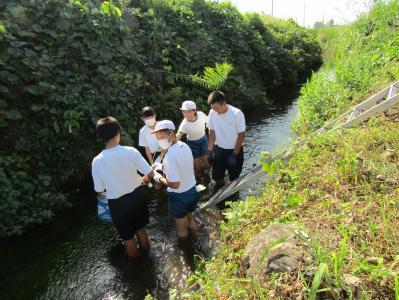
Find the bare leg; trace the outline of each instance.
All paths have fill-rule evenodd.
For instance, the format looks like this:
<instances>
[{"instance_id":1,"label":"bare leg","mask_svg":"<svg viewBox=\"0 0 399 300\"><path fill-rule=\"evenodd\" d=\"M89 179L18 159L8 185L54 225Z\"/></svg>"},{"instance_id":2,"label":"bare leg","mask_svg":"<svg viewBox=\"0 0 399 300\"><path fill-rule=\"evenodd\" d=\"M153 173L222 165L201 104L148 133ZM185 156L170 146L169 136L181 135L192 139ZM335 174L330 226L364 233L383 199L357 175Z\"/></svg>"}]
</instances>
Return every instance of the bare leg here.
<instances>
[{"instance_id":1,"label":"bare leg","mask_svg":"<svg viewBox=\"0 0 399 300\"><path fill-rule=\"evenodd\" d=\"M139 251L137 247L136 242L132 239L130 240L124 240L124 243L125 249L129 257L137 257L139 255Z\"/></svg>"},{"instance_id":2,"label":"bare leg","mask_svg":"<svg viewBox=\"0 0 399 300\"><path fill-rule=\"evenodd\" d=\"M188 213L186 216L186 217L188 221L188 225L189 229L192 234L196 233L197 229L197 225L194 218L193 219L192 213Z\"/></svg>"},{"instance_id":3,"label":"bare leg","mask_svg":"<svg viewBox=\"0 0 399 300\"><path fill-rule=\"evenodd\" d=\"M195 160L194 158L194 166L195 174L196 178L200 178L202 174L202 171L200 158L196 158Z\"/></svg>"},{"instance_id":4,"label":"bare leg","mask_svg":"<svg viewBox=\"0 0 399 300\"><path fill-rule=\"evenodd\" d=\"M176 219L175 218L177 232L179 237L179 238L184 239L188 238L188 222L187 217L182 217L184 218Z\"/></svg>"},{"instance_id":5,"label":"bare leg","mask_svg":"<svg viewBox=\"0 0 399 300\"><path fill-rule=\"evenodd\" d=\"M148 241L148 236L144 228L142 228L136 231L136 235L138 239L140 245L140 249L144 250L148 250L150 248L149 239Z\"/></svg>"},{"instance_id":6,"label":"bare leg","mask_svg":"<svg viewBox=\"0 0 399 300\"><path fill-rule=\"evenodd\" d=\"M208 170L210 167L207 157L208 156L203 156L199 158L201 163L201 166L202 170Z\"/></svg>"},{"instance_id":7,"label":"bare leg","mask_svg":"<svg viewBox=\"0 0 399 300\"><path fill-rule=\"evenodd\" d=\"M222 179L217 179L215 180L216 184L217 187L221 187L225 185L226 183L225 184L225 180L224 178Z\"/></svg>"}]
</instances>

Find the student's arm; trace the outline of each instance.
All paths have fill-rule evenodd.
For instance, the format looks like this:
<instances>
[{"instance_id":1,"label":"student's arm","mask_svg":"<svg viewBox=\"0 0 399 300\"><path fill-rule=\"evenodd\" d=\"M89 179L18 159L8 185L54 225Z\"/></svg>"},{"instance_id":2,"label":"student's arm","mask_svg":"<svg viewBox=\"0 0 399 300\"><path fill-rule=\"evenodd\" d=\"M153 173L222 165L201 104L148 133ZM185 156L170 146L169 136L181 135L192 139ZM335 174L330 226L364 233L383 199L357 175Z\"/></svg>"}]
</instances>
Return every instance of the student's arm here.
<instances>
[{"instance_id":1,"label":"student's arm","mask_svg":"<svg viewBox=\"0 0 399 300\"><path fill-rule=\"evenodd\" d=\"M150 162L151 166L153 163L153 157L151 152L149 148L150 147L145 147L145 152L149 162Z\"/></svg>"},{"instance_id":2,"label":"student's arm","mask_svg":"<svg viewBox=\"0 0 399 300\"><path fill-rule=\"evenodd\" d=\"M178 131L176 135L177 141L180 141L183 135L186 134L185 125L185 121L186 123L185 118L181 123L178 129Z\"/></svg>"},{"instance_id":3,"label":"student's arm","mask_svg":"<svg viewBox=\"0 0 399 300\"><path fill-rule=\"evenodd\" d=\"M237 156L238 155L243 144L245 137L245 132L240 132L242 133L238 133L238 134L235 146L234 152Z\"/></svg>"},{"instance_id":4,"label":"student's arm","mask_svg":"<svg viewBox=\"0 0 399 300\"><path fill-rule=\"evenodd\" d=\"M154 172L150 166L140 153L136 150L133 150L135 157L134 157L137 170L141 172L140 173L144 174L143 179L144 183L149 182L150 179L153 178L154 174Z\"/></svg>"},{"instance_id":5,"label":"student's arm","mask_svg":"<svg viewBox=\"0 0 399 300\"><path fill-rule=\"evenodd\" d=\"M161 177L159 181L162 184L173 189L178 189L180 185L180 181L175 182L171 182L166 179L165 177Z\"/></svg>"},{"instance_id":6,"label":"student's arm","mask_svg":"<svg viewBox=\"0 0 399 300\"><path fill-rule=\"evenodd\" d=\"M216 134L215 133L212 119L213 111L211 110L208 117L207 122L207 126L209 130L208 137L208 151L213 151L214 146L216 138Z\"/></svg>"},{"instance_id":7,"label":"student's arm","mask_svg":"<svg viewBox=\"0 0 399 300\"><path fill-rule=\"evenodd\" d=\"M237 135L237 139L235 145L234 153L237 155L238 155L243 144L245 137L245 133L246 127L245 118L244 114L240 111L239 111L236 116L236 129L238 133Z\"/></svg>"},{"instance_id":8,"label":"student's arm","mask_svg":"<svg viewBox=\"0 0 399 300\"><path fill-rule=\"evenodd\" d=\"M176 162L175 158L170 157L168 161L167 170L166 169L168 179L165 177L161 177L159 181L162 184L173 189L178 189L180 185L180 175L178 172L177 162Z\"/></svg>"},{"instance_id":9,"label":"student's arm","mask_svg":"<svg viewBox=\"0 0 399 300\"><path fill-rule=\"evenodd\" d=\"M208 149L209 151L213 151L214 146L216 137L215 131L212 129L209 130L208 139Z\"/></svg>"},{"instance_id":10,"label":"student's arm","mask_svg":"<svg viewBox=\"0 0 399 300\"><path fill-rule=\"evenodd\" d=\"M176 135L177 142L178 141L180 141L183 135L183 134L180 130Z\"/></svg>"},{"instance_id":11,"label":"student's arm","mask_svg":"<svg viewBox=\"0 0 399 300\"><path fill-rule=\"evenodd\" d=\"M148 184L151 180L151 178L153 178L155 173L153 172L155 171L152 171L146 175L143 176L142 179L145 184Z\"/></svg>"},{"instance_id":12,"label":"student's arm","mask_svg":"<svg viewBox=\"0 0 399 300\"><path fill-rule=\"evenodd\" d=\"M104 192L105 190L105 185L99 173L98 166L95 162L93 162L92 167L92 176L94 185L94 189L98 194Z\"/></svg>"}]
</instances>

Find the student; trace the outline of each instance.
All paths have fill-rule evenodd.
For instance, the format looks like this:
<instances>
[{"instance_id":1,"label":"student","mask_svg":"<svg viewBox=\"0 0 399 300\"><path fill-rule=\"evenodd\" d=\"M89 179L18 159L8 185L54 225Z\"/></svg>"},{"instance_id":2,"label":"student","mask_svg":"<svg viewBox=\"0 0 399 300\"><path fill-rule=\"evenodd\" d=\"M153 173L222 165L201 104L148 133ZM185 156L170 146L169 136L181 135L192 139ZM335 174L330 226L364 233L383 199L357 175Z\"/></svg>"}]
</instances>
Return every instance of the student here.
<instances>
[{"instance_id":1,"label":"student","mask_svg":"<svg viewBox=\"0 0 399 300\"><path fill-rule=\"evenodd\" d=\"M192 101L187 100L183 102L182 106L180 109L184 116L184 118L179 128L176 136L179 141L184 134L188 135L186 143L190 148L192 152L194 160L194 164L195 174L197 178L201 177L203 169L208 169L209 165L207 159L207 153L208 141L207 136L205 132L205 126L207 122L207 116L202 112L196 110L196 104Z\"/></svg>"},{"instance_id":2,"label":"student","mask_svg":"<svg viewBox=\"0 0 399 300\"><path fill-rule=\"evenodd\" d=\"M215 181L217 186L222 186L226 183L224 179L226 168L228 172L230 181L238 178L242 170L243 162L243 144L245 137L246 124L244 115L240 109L228 104L223 93L219 91L213 91L208 98L208 103L211 107L209 114L207 126L209 129L208 154L208 159L213 162L213 169L212 176Z\"/></svg>"},{"instance_id":3,"label":"student","mask_svg":"<svg viewBox=\"0 0 399 300\"><path fill-rule=\"evenodd\" d=\"M191 213L195 210L199 198L199 194L196 190L196 183L194 173L192 153L188 145L176 139L175 128L174 124L168 120L158 121L155 127L154 132L161 148L167 151L163 161L163 169L165 177L155 171L154 180L167 187L169 215L175 219L178 236L183 240L187 238L190 232L195 233L197 229L197 225Z\"/></svg>"},{"instance_id":4,"label":"student","mask_svg":"<svg viewBox=\"0 0 399 300\"><path fill-rule=\"evenodd\" d=\"M139 146L144 147L147 160L151 166L157 159L160 160L160 153L158 144L155 135L151 134L155 127L156 123L156 114L154 108L147 106L142 108L140 115L142 120L146 124L139 130Z\"/></svg>"},{"instance_id":5,"label":"student","mask_svg":"<svg viewBox=\"0 0 399 300\"><path fill-rule=\"evenodd\" d=\"M110 212L114 223L119 235L123 240L127 254L131 257L135 257L139 255L139 250L134 240L134 234L137 238L141 249L146 251L149 247L149 243L147 234L144 228L149 222L149 214L146 200L143 194L142 180L148 182L154 173L151 168L136 148L120 145L121 128L117 120L112 117L108 117L98 120L96 126L97 136L105 143L105 149L94 158L92 162L92 174L95 191L99 193L106 191ZM137 170L144 174L143 180L138 174Z\"/></svg>"}]
</instances>

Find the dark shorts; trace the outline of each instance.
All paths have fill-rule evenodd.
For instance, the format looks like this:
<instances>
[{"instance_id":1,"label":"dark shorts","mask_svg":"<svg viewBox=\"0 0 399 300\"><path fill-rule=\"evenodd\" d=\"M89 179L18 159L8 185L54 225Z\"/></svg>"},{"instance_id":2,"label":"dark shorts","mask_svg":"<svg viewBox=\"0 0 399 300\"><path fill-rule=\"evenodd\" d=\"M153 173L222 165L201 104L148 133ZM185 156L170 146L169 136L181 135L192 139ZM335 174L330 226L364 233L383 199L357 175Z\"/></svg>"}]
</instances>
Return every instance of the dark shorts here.
<instances>
[{"instance_id":1,"label":"dark shorts","mask_svg":"<svg viewBox=\"0 0 399 300\"><path fill-rule=\"evenodd\" d=\"M242 147L239 153L236 166L232 167L229 167L227 161L229 157L233 151L233 149L225 149L215 146L214 151L214 158L212 174L212 178L215 180L220 180L224 178L226 170L228 171L230 181L232 181L237 178L238 178L242 170L243 164L243 156L244 152Z\"/></svg>"},{"instance_id":2,"label":"dark shorts","mask_svg":"<svg viewBox=\"0 0 399 300\"><path fill-rule=\"evenodd\" d=\"M187 140L186 142L187 144L190 148L192 152L193 156L194 159L202 157L207 155L208 143L207 135L205 134L203 137L197 140L191 141L193 140Z\"/></svg>"},{"instance_id":3,"label":"dark shorts","mask_svg":"<svg viewBox=\"0 0 399 300\"><path fill-rule=\"evenodd\" d=\"M196 208L200 194L196 190L195 186L187 191L182 193L168 192L168 201L169 215L175 219L179 219L185 217L188 213L193 212Z\"/></svg>"},{"instance_id":4,"label":"dark shorts","mask_svg":"<svg viewBox=\"0 0 399 300\"><path fill-rule=\"evenodd\" d=\"M108 202L110 211L113 221L120 236L123 240L128 240L132 239L136 231L140 229L145 227L149 222L148 204L144 196L143 190L144 186L140 186L132 192L124 195L119 198L115 199L109 199Z\"/></svg>"}]
</instances>

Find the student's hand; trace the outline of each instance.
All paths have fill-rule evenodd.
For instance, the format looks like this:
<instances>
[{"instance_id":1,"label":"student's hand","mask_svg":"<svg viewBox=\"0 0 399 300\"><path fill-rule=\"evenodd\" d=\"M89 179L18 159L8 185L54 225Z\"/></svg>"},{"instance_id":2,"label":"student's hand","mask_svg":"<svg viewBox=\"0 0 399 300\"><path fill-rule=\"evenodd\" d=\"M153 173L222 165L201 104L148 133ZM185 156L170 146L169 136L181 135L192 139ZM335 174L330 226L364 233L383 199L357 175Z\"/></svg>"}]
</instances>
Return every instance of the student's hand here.
<instances>
[{"instance_id":1,"label":"student's hand","mask_svg":"<svg viewBox=\"0 0 399 300\"><path fill-rule=\"evenodd\" d=\"M209 150L208 148L207 152L207 156L208 162L210 165L212 164L214 159L214 155L213 150Z\"/></svg>"},{"instance_id":2,"label":"student's hand","mask_svg":"<svg viewBox=\"0 0 399 300\"><path fill-rule=\"evenodd\" d=\"M143 176L142 178L142 182L146 185L150 182L150 178L149 180L148 176Z\"/></svg>"},{"instance_id":3,"label":"student's hand","mask_svg":"<svg viewBox=\"0 0 399 300\"><path fill-rule=\"evenodd\" d=\"M154 175L154 171L152 171L146 175L145 174L142 178L142 182L147 185L148 184L151 182L151 177L152 179Z\"/></svg>"},{"instance_id":4,"label":"student's hand","mask_svg":"<svg viewBox=\"0 0 399 300\"><path fill-rule=\"evenodd\" d=\"M233 152L232 152L230 156L228 158L227 162L229 167L235 167L237 165L238 155Z\"/></svg>"},{"instance_id":5,"label":"student's hand","mask_svg":"<svg viewBox=\"0 0 399 300\"><path fill-rule=\"evenodd\" d=\"M157 172L155 172L155 174L153 178L155 182L160 183L160 180L163 176Z\"/></svg>"}]
</instances>

